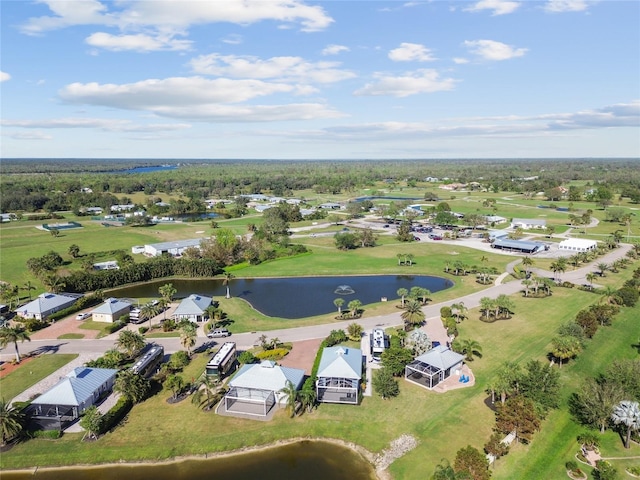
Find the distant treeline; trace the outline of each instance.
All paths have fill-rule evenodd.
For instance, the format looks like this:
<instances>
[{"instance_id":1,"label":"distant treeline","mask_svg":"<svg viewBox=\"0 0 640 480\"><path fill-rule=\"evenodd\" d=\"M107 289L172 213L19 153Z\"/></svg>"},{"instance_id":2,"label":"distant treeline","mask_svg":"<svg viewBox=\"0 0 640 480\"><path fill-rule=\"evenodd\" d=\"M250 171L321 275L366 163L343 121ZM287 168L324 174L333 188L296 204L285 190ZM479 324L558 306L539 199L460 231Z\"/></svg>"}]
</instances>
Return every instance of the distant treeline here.
<instances>
[{"instance_id":1,"label":"distant treeline","mask_svg":"<svg viewBox=\"0 0 640 480\"><path fill-rule=\"evenodd\" d=\"M640 190L640 164L638 159L572 159L426 160L386 161L378 160L356 161L283 161L181 160L177 170L130 174L116 174L113 170L124 170L135 167L157 165L167 161L133 160L96 160L74 159L48 160L43 159L23 160L3 159L0 168L0 184L2 193L0 208L1 212L21 212L72 210L78 211L83 207L107 207L125 201L127 195L139 192L149 195L150 201L159 195L181 195L194 205L208 198L229 198L239 194L265 193L277 196L294 196L296 192L312 190L316 195L354 192L358 189L377 186L382 182L429 188L426 178L431 177L447 182L478 182L481 187L496 192L543 192L571 181L582 181L594 185L603 185L613 192L625 196L637 195Z\"/></svg>"}]
</instances>

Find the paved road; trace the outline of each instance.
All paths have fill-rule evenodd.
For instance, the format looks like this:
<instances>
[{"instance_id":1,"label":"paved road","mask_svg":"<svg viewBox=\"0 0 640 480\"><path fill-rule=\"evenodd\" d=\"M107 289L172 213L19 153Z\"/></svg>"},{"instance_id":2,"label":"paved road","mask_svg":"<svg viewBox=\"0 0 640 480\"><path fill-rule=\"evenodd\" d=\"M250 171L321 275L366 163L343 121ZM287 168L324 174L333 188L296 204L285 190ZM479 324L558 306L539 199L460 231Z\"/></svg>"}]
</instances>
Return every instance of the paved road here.
<instances>
[{"instance_id":1,"label":"paved road","mask_svg":"<svg viewBox=\"0 0 640 480\"><path fill-rule=\"evenodd\" d=\"M326 337L334 329L345 329L354 320L347 320L340 322L311 326L235 334L229 338L237 343L239 349L248 348L258 343L258 338L264 333L270 338L278 338L282 341L289 342ZM82 355L91 355L100 354L114 346L114 342L117 337L117 333L101 339L36 340L18 345L22 354L31 351L65 353L78 353ZM496 298L500 294L512 295L523 288L518 280L505 283L500 283L474 293L451 300L429 305L423 308L427 319L440 317L440 307L462 302L469 309L479 306L480 299L484 297ZM390 314L358 319L358 322L366 331L379 326L385 328L402 324L401 311ZM595 271L594 264L561 273L561 280L578 284L587 283L585 276L589 273ZM597 263L610 263L625 256L631 245L621 244L618 248L604 256L597 259ZM160 338L154 340L164 346L166 352L171 353L183 349L178 338ZM0 353L0 359L11 360L14 355L13 347L9 346ZM195 348L205 345L213 346L215 342L205 337L200 337ZM554 273L533 268L536 274L552 278ZM221 343L225 339L216 339Z\"/></svg>"}]
</instances>

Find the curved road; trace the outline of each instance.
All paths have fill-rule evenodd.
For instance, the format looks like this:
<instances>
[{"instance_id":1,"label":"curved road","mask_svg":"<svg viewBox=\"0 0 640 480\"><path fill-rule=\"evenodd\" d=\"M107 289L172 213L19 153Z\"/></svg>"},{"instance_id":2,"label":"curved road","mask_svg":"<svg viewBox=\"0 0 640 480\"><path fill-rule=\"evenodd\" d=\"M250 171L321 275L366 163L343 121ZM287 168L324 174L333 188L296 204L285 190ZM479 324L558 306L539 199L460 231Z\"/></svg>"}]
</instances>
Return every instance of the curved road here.
<instances>
[{"instance_id":1,"label":"curved road","mask_svg":"<svg viewBox=\"0 0 640 480\"><path fill-rule=\"evenodd\" d=\"M114 346L114 341L117 337L117 333L101 339L59 340L60 339L35 340L19 346L21 353L28 352L77 353L95 358ZM277 338L285 342L290 342L327 337L333 329L346 329L353 319L340 322L311 326L236 334L232 338L240 349L248 348L258 343L257 339L264 333L268 333L270 338ZM511 295L522 289L521 282L513 281L503 284L499 282L505 274L498 277L497 284L477 292L451 300L429 305L423 308L427 319L440 318L440 307L462 302L469 309L479 306L480 299L484 297L494 298L501 294ZM358 323L367 331L381 325L385 328L402 324L401 311L385 315L358 319ZM593 271L593 265L589 265L566 272L561 275L561 280L579 284L586 283L585 275ZM631 245L621 243L618 248L598 259L598 263L604 262L609 264L622 257L631 249ZM163 345L168 354L182 349L179 338L159 338L153 340ZM14 354L12 346L8 346L0 357L6 360L12 359ZM215 343L209 339L200 337L194 349L206 345L211 346ZM534 268L533 271L542 276L552 277L554 273ZM520 259L510 264L519 263Z\"/></svg>"}]
</instances>

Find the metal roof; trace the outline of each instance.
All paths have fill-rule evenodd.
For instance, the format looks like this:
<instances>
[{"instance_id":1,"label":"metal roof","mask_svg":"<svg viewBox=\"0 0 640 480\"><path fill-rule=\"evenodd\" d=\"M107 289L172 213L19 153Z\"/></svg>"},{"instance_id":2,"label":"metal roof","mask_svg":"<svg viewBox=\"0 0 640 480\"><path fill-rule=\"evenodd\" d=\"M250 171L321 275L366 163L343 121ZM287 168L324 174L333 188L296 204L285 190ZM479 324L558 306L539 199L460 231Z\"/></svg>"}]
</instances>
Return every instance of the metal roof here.
<instances>
[{"instance_id":1,"label":"metal roof","mask_svg":"<svg viewBox=\"0 0 640 480\"><path fill-rule=\"evenodd\" d=\"M192 294L190 296L182 300L172 315L174 317L197 315L201 315L205 312L206 308L210 306L212 302L212 297L207 297L202 295Z\"/></svg>"},{"instance_id":2,"label":"metal roof","mask_svg":"<svg viewBox=\"0 0 640 480\"><path fill-rule=\"evenodd\" d=\"M422 355L416 358L415 361L436 367L441 370L446 370L458 364L463 361L464 355L454 352L447 347L442 345L438 345Z\"/></svg>"},{"instance_id":3,"label":"metal roof","mask_svg":"<svg viewBox=\"0 0 640 480\"><path fill-rule=\"evenodd\" d=\"M323 351L318 370L318 377L322 377L358 379L362 378L362 364L363 362L361 350L340 346L336 347L326 347Z\"/></svg>"},{"instance_id":4,"label":"metal roof","mask_svg":"<svg viewBox=\"0 0 640 480\"><path fill-rule=\"evenodd\" d=\"M524 250L534 250L541 247L544 248L544 244L539 242L525 241L508 239L504 238L497 238L493 244L493 246Z\"/></svg>"},{"instance_id":5,"label":"metal roof","mask_svg":"<svg viewBox=\"0 0 640 480\"><path fill-rule=\"evenodd\" d=\"M114 298L108 298L105 302L91 312L93 314L112 314L117 313L125 309L130 309L131 303L121 300Z\"/></svg>"},{"instance_id":6,"label":"metal roof","mask_svg":"<svg viewBox=\"0 0 640 480\"><path fill-rule=\"evenodd\" d=\"M92 399L95 392L99 391L100 387L116 376L118 370L114 369L91 368L87 367L77 367L64 378L46 392L35 399L32 403L35 404L79 406L84 402Z\"/></svg>"},{"instance_id":7,"label":"metal roof","mask_svg":"<svg viewBox=\"0 0 640 480\"><path fill-rule=\"evenodd\" d=\"M43 293L37 297L37 298L16 310L18 313L31 314L35 313L40 314L48 312L54 309L61 309L72 305L81 295L70 296L51 293Z\"/></svg>"},{"instance_id":8,"label":"metal roof","mask_svg":"<svg viewBox=\"0 0 640 480\"><path fill-rule=\"evenodd\" d=\"M288 380L298 389L301 385L305 374L304 370L288 367L280 366L271 361L266 360L258 364L247 364L242 366L229 383L229 387L239 387L273 391L278 392L286 386Z\"/></svg>"},{"instance_id":9,"label":"metal roof","mask_svg":"<svg viewBox=\"0 0 640 480\"><path fill-rule=\"evenodd\" d=\"M151 247L158 251L167 251L173 249L178 249L192 247L199 247L203 239L199 238L195 239L190 239L157 243L145 245Z\"/></svg>"}]
</instances>

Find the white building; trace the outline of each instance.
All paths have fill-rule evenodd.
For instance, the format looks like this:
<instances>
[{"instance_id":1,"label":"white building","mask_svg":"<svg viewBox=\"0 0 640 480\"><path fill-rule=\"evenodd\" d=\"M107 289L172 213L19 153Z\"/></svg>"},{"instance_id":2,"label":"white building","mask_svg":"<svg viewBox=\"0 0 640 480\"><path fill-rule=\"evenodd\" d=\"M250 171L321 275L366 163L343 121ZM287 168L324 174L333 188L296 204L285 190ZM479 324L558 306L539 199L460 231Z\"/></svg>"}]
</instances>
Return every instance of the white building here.
<instances>
[{"instance_id":1,"label":"white building","mask_svg":"<svg viewBox=\"0 0 640 480\"><path fill-rule=\"evenodd\" d=\"M577 253L582 252L592 251L597 249L597 241L593 240L573 238L562 240L558 245L558 249L564 251Z\"/></svg>"},{"instance_id":2,"label":"white building","mask_svg":"<svg viewBox=\"0 0 640 480\"><path fill-rule=\"evenodd\" d=\"M514 218L511 222L511 228L513 229L517 228L521 228L525 230L540 229L544 229L546 226L546 219L522 219Z\"/></svg>"},{"instance_id":3,"label":"white building","mask_svg":"<svg viewBox=\"0 0 640 480\"><path fill-rule=\"evenodd\" d=\"M151 257L159 256L165 253L175 256L180 256L186 249L191 247L200 248L200 244L203 239L189 239L185 240L164 242L153 244L148 244L144 246L144 254Z\"/></svg>"},{"instance_id":4,"label":"white building","mask_svg":"<svg viewBox=\"0 0 640 480\"><path fill-rule=\"evenodd\" d=\"M172 315L175 320L178 321L184 318L194 322L202 322L206 317L206 310L212 303L212 297L207 297L202 295L192 294L190 296L182 300Z\"/></svg>"},{"instance_id":5,"label":"white building","mask_svg":"<svg viewBox=\"0 0 640 480\"><path fill-rule=\"evenodd\" d=\"M16 309L16 314L24 318L32 318L40 320L46 320L47 317L54 313L69 307L73 305L82 295L67 294L43 293L35 299L27 304Z\"/></svg>"},{"instance_id":6,"label":"white building","mask_svg":"<svg viewBox=\"0 0 640 480\"><path fill-rule=\"evenodd\" d=\"M93 321L111 323L115 322L125 315L129 314L131 308L131 304L125 301L113 298L108 298L105 302L91 312Z\"/></svg>"}]
</instances>

